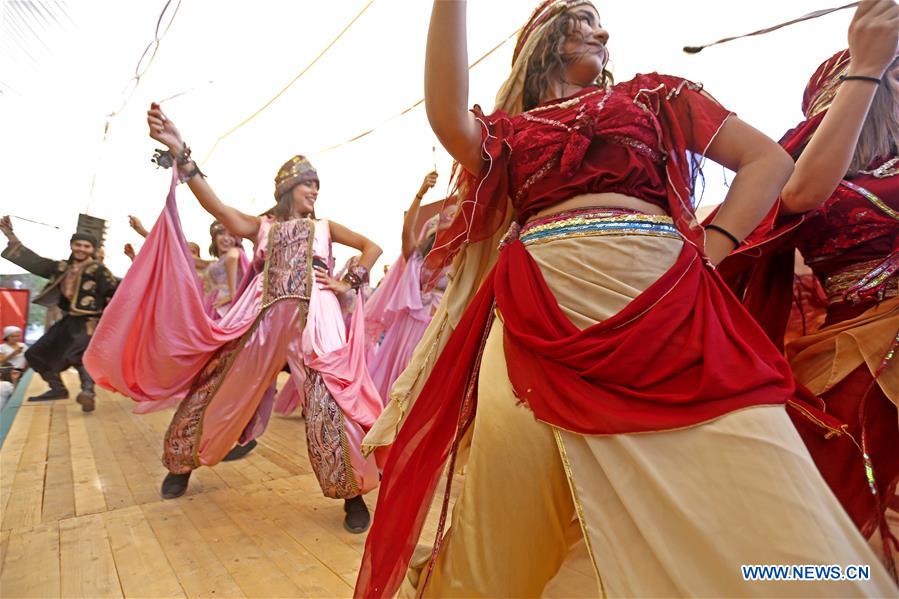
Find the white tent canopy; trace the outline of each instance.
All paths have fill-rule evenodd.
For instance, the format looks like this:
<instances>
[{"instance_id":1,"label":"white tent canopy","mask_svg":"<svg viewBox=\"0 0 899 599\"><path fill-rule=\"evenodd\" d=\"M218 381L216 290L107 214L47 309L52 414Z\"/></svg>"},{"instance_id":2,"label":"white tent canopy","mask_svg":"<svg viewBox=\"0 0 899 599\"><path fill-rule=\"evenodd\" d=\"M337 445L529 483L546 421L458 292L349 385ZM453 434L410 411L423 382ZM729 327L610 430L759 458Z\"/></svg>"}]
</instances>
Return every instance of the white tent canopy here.
<instances>
[{"instance_id":1,"label":"white tent canopy","mask_svg":"<svg viewBox=\"0 0 899 599\"><path fill-rule=\"evenodd\" d=\"M120 253L123 243L140 241L127 225L127 214L137 214L149 228L162 206L170 175L148 162L155 144L147 136L144 114L150 102L187 91L163 105L199 158L206 155L218 137L262 106L317 56L369 1L315 2L308 0L184 0L148 69L124 109L112 120L106 143L102 143L107 114L121 108L124 90L145 47L151 41L164 0L118 2L110 0L4 1L0 62L0 126L3 130L1 212L55 225L59 229L13 220L23 242L45 256L64 257L79 211L108 219L107 260L114 272L123 273L129 261ZM390 262L399 254L402 214L431 166L434 141L421 106L358 141L327 152L320 152L389 119L422 97L423 53L431 3L424 0L375 0L342 39L262 114L221 142L205 166L211 184L224 200L247 212L260 213L272 205L273 177L280 164L296 152L309 155L323 179L317 212L370 236L385 249L382 262ZM822 60L845 45L850 10L767 35L687 55L680 48L766 26L822 7L819 0L724 2L708 0L610 0L597 2L604 26L610 31L611 66L618 81L653 69L698 80L725 105L775 139L801 119L799 104L807 78ZM469 0L469 50L472 61L524 24L536 2L529 0ZM507 43L471 72L471 99L488 109L508 70L513 43ZM187 237L206 249L210 219L185 188L181 189L179 204ZM709 166L704 202L719 202L725 191L723 170ZM443 192L450 170L450 158L438 146L436 157ZM15 272L15 267L3 260L0 272ZM351 252L340 251L339 262Z\"/></svg>"}]
</instances>

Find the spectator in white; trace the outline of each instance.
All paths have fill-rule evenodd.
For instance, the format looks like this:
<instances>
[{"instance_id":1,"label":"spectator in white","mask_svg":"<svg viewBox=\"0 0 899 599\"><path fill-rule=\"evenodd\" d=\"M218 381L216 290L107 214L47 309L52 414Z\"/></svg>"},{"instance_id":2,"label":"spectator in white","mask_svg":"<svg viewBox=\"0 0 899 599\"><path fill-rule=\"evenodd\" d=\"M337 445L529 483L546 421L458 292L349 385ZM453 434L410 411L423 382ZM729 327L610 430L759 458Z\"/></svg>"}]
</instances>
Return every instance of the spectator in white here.
<instances>
[{"instance_id":1,"label":"spectator in white","mask_svg":"<svg viewBox=\"0 0 899 599\"><path fill-rule=\"evenodd\" d=\"M21 342L22 336L22 329L16 326L6 326L3 330L3 342L0 346L0 366L8 366L18 370L25 370L27 367L27 363L24 353L28 348L25 344Z\"/></svg>"}]
</instances>

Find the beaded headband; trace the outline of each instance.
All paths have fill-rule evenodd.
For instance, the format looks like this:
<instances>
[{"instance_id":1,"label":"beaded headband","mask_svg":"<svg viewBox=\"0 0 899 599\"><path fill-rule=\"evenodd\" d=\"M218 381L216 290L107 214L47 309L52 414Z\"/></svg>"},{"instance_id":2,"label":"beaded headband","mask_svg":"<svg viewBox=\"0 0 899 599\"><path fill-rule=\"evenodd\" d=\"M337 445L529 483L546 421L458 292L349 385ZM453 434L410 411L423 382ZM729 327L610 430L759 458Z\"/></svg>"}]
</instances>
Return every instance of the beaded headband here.
<instances>
[{"instance_id":1,"label":"beaded headband","mask_svg":"<svg viewBox=\"0 0 899 599\"><path fill-rule=\"evenodd\" d=\"M279 170L275 178L275 191L274 193L276 200L297 185L304 182L311 181L319 182L317 172L307 158L301 155L296 155L285 163Z\"/></svg>"}]
</instances>

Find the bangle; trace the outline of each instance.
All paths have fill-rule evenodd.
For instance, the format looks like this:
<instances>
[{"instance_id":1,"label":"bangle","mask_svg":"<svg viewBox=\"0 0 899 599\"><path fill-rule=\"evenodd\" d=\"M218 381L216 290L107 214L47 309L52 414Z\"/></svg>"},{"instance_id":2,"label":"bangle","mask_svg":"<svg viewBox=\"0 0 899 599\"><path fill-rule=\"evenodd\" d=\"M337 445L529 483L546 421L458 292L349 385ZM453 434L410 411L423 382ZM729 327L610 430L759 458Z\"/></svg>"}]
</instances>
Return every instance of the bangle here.
<instances>
[{"instance_id":1,"label":"bangle","mask_svg":"<svg viewBox=\"0 0 899 599\"><path fill-rule=\"evenodd\" d=\"M200 169L196 162L191 161L193 165L192 169L188 171L178 173L179 183L183 183L188 181L194 177L199 175L205 178L206 176Z\"/></svg>"},{"instance_id":2,"label":"bangle","mask_svg":"<svg viewBox=\"0 0 899 599\"><path fill-rule=\"evenodd\" d=\"M705 225L705 229L707 230L711 229L723 235L730 240L733 244L735 248L740 246L741 242L731 233L725 229L717 225L713 224Z\"/></svg>"},{"instance_id":3,"label":"bangle","mask_svg":"<svg viewBox=\"0 0 899 599\"><path fill-rule=\"evenodd\" d=\"M420 194L416 194L415 198L420 201L421 200L424 198L423 194L419 193Z\"/></svg>"},{"instance_id":4,"label":"bangle","mask_svg":"<svg viewBox=\"0 0 899 599\"><path fill-rule=\"evenodd\" d=\"M352 289L358 289L368 282L369 278L369 270L362 265L356 264L348 269L348 270L342 278L342 282L348 283Z\"/></svg>"},{"instance_id":5,"label":"bangle","mask_svg":"<svg viewBox=\"0 0 899 599\"><path fill-rule=\"evenodd\" d=\"M161 168L171 168L175 162L180 166L184 166L192 161L191 154L191 149L185 143L182 149L177 155L173 154L171 150L165 149L156 149L153 156L151 157L151 161Z\"/></svg>"},{"instance_id":6,"label":"bangle","mask_svg":"<svg viewBox=\"0 0 899 599\"><path fill-rule=\"evenodd\" d=\"M879 85L881 84L881 79L876 77L869 76L851 75L842 75L839 77L840 81L848 81L853 80L869 82Z\"/></svg>"}]
</instances>

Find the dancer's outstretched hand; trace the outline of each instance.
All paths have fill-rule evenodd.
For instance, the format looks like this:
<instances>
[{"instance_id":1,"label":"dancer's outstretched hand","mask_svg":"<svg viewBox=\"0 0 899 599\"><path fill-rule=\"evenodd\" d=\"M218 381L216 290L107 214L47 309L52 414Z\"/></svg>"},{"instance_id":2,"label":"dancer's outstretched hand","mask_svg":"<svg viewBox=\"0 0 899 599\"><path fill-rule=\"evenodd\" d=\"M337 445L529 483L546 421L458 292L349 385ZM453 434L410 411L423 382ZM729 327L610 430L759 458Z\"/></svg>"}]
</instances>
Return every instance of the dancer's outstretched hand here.
<instances>
[{"instance_id":1,"label":"dancer's outstretched hand","mask_svg":"<svg viewBox=\"0 0 899 599\"><path fill-rule=\"evenodd\" d=\"M427 191L431 189L436 185L438 177L437 171L427 174L422 183L419 191L419 195L424 195Z\"/></svg>"},{"instance_id":2,"label":"dancer's outstretched hand","mask_svg":"<svg viewBox=\"0 0 899 599\"><path fill-rule=\"evenodd\" d=\"M171 120L166 117L158 104L152 103L150 109L147 113L147 120L150 132L150 137L166 145L172 152L177 154L182 151L184 144L180 133Z\"/></svg>"},{"instance_id":3,"label":"dancer's outstretched hand","mask_svg":"<svg viewBox=\"0 0 899 599\"><path fill-rule=\"evenodd\" d=\"M349 283L335 279L328 274L327 270L318 266L314 266L314 274L316 282L324 287L333 291L337 294L342 294L350 291L351 287Z\"/></svg>"},{"instance_id":4,"label":"dancer's outstretched hand","mask_svg":"<svg viewBox=\"0 0 899 599\"><path fill-rule=\"evenodd\" d=\"M7 215L0 218L0 231L7 237L9 241L15 241L17 238L13 231L13 228L10 217Z\"/></svg>"},{"instance_id":5,"label":"dancer's outstretched hand","mask_svg":"<svg viewBox=\"0 0 899 599\"><path fill-rule=\"evenodd\" d=\"M130 259L134 261L136 254L134 248L130 243L126 243L123 250L124 254Z\"/></svg>"},{"instance_id":6,"label":"dancer's outstretched hand","mask_svg":"<svg viewBox=\"0 0 899 599\"><path fill-rule=\"evenodd\" d=\"M136 217L132 215L129 215L129 226L136 232L143 237L147 238L148 233L140 220Z\"/></svg>"},{"instance_id":7,"label":"dancer's outstretched hand","mask_svg":"<svg viewBox=\"0 0 899 599\"><path fill-rule=\"evenodd\" d=\"M851 56L850 75L882 77L888 66L895 60L899 43L899 7L894 0L863 0L858 6L849 27L848 36L849 47Z\"/></svg>"}]
</instances>

